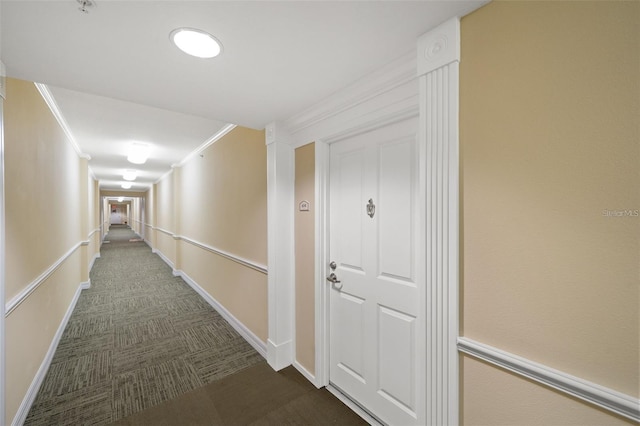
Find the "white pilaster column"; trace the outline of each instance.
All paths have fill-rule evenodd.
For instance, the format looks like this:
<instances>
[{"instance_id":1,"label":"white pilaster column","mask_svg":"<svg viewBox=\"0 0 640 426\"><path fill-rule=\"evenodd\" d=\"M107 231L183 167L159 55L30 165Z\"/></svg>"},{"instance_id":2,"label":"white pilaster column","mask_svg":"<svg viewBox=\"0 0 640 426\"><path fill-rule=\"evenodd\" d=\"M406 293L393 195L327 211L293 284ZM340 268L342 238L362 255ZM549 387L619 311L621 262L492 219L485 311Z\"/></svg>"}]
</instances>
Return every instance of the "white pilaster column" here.
<instances>
[{"instance_id":1,"label":"white pilaster column","mask_svg":"<svg viewBox=\"0 0 640 426\"><path fill-rule=\"evenodd\" d=\"M460 50L459 19L453 18L419 38L417 48L417 60L420 110L419 133L421 151L421 182L425 185L426 197L426 290L427 306L426 379L427 383L426 422L430 425L458 425L458 363L457 340L458 336L459 214L458 94Z\"/></svg>"},{"instance_id":2,"label":"white pilaster column","mask_svg":"<svg viewBox=\"0 0 640 426\"><path fill-rule=\"evenodd\" d=\"M273 369L279 370L292 364L294 353L293 339L294 321L294 216L294 152L289 134L280 123L270 123L266 128L267 162L268 242L268 326L267 361Z\"/></svg>"}]
</instances>

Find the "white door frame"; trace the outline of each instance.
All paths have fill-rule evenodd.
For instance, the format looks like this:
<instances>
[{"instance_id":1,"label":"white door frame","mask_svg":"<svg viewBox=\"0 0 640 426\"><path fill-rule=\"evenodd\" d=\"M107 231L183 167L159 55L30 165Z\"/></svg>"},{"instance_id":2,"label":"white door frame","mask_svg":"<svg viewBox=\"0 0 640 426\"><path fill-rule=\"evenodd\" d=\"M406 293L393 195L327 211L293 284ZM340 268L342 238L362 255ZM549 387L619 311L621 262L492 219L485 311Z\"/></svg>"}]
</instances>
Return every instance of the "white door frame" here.
<instances>
[{"instance_id":1,"label":"white door frame","mask_svg":"<svg viewBox=\"0 0 640 426\"><path fill-rule=\"evenodd\" d=\"M315 319L315 374L311 379L319 387L329 385L328 287L326 283L328 243L328 144L417 115L418 131L419 173L421 197L421 233L426 270L424 292L420 302L427 326L421 333L427 356L420 379L426 382L425 424L453 425L458 423L458 284L459 235L458 70L460 55L459 18L455 17L419 38L416 52L403 57L322 102L282 123L271 123L266 127L268 216L268 323L267 360L276 371L295 362L294 284L293 199L293 149L311 142L316 142Z\"/></svg>"}]
</instances>

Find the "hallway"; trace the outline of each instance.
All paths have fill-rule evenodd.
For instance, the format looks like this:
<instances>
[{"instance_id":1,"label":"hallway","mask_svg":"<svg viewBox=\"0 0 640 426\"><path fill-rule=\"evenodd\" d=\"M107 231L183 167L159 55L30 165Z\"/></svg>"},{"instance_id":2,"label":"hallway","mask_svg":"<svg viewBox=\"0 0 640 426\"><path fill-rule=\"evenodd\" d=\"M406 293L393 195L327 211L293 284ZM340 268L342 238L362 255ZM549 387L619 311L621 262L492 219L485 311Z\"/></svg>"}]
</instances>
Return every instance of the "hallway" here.
<instances>
[{"instance_id":1,"label":"hallway","mask_svg":"<svg viewBox=\"0 0 640 426\"><path fill-rule=\"evenodd\" d=\"M261 363L262 376L272 374L261 356L210 306L180 278L173 276L169 267L126 226L112 225L91 273L92 288L83 291L62 337L48 372L27 418L26 425L90 424L106 425L178 397L247 368ZM181 412L175 404L170 411Z\"/></svg>"}]
</instances>

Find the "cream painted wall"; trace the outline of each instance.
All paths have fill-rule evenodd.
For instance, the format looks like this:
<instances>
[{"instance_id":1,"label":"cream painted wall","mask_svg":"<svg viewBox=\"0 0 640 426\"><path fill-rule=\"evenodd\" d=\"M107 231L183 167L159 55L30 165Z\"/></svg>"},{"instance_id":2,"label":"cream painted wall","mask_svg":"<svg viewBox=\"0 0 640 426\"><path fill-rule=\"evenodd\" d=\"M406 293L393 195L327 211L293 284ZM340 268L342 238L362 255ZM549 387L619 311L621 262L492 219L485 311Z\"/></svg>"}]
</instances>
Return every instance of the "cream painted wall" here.
<instances>
[{"instance_id":1,"label":"cream painted wall","mask_svg":"<svg viewBox=\"0 0 640 426\"><path fill-rule=\"evenodd\" d=\"M87 237L81 234L80 222L79 175L78 157L66 139L65 135L38 92L33 83L14 79L7 79L7 99L5 103L5 139L6 265L6 298L10 300L14 296L77 243ZM63 233L50 232L53 228L64 229Z\"/></svg>"},{"instance_id":2,"label":"cream painted wall","mask_svg":"<svg viewBox=\"0 0 640 426\"><path fill-rule=\"evenodd\" d=\"M180 208L180 220L181 234L247 259L262 264L267 264L266 215L266 148L264 140L264 132L240 127L236 128L205 150L201 156L196 156L181 168L182 177L180 188L181 201Z\"/></svg>"},{"instance_id":3,"label":"cream painted wall","mask_svg":"<svg viewBox=\"0 0 640 426\"><path fill-rule=\"evenodd\" d=\"M156 231L153 229L156 224L155 216L156 206L156 198L155 196L157 188L157 185L153 185L153 187L148 190L145 195L146 200L145 219L146 228L145 233L145 240L150 247L155 247L156 238L155 237Z\"/></svg>"},{"instance_id":4,"label":"cream painted wall","mask_svg":"<svg viewBox=\"0 0 640 426\"><path fill-rule=\"evenodd\" d=\"M466 424L501 426L526 425L616 426L635 424L624 418L613 415L609 412L533 382L465 355L462 360L463 388L474 391L466 392L461 410Z\"/></svg>"},{"instance_id":5,"label":"cream painted wall","mask_svg":"<svg viewBox=\"0 0 640 426\"><path fill-rule=\"evenodd\" d=\"M315 281L314 276L315 266L315 216L314 212L315 200L315 143L311 143L295 149L295 295L296 361L312 374L315 374ZM301 201L306 201L310 202L309 211L300 211L298 207Z\"/></svg>"},{"instance_id":6,"label":"cream painted wall","mask_svg":"<svg viewBox=\"0 0 640 426\"><path fill-rule=\"evenodd\" d=\"M80 159L66 139L65 135L32 82L7 79L7 99L4 105L5 137L6 264L6 301L10 300L31 284L41 274L60 260L72 247L77 247L41 285L20 303L6 318L6 410L4 424L11 423L33 380L81 282L88 279L87 263L95 255L95 246L78 244L88 239L89 217L88 210L90 194L89 187L95 187L88 174L87 162Z\"/></svg>"},{"instance_id":7,"label":"cream painted wall","mask_svg":"<svg viewBox=\"0 0 640 426\"><path fill-rule=\"evenodd\" d=\"M199 242L232 255L264 266L267 260L266 237L266 150L264 132L237 127L210 147L156 184L148 194L147 219L157 227ZM268 336L267 303L267 278L265 274L245 266L157 230L150 244L172 262L175 268L184 272L260 339L265 343Z\"/></svg>"},{"instance_id":8,"label":"cream painted wall","mask_svg":"<svg viewBox=\"0 0 640 426\"><path fill-rule=\"evenodd\" d=\"M172 172L156 184L157 190L156 223L156 227L161 229L156 232L156 238L155 247L175 265L176 259L176 243L172 236L167 233L175 234L176 232L174 217L174 199L173 174Z\"/></svg>"},{"instance_id":9,"label":"cream painted wall","mask_svg":"<svg viewBox=\"0 0 640 426\"><path fill-rule=\"evenodd\" d=\"M636 213L640 207L640 95L640 2L494 2L461 19L460 126L462 185L462 335L632 396L639 396L640 367L639 360L640 218ZM549 395L552 391L504 377L506 373L464 358L463 417L466 424L498 424L509 421L524 424L599 422L603 415L584 409L571 418L576 401ZM632 216L610 217L606 211L630 210ZM534 417L522 404L539 405ZM486 393L500 384L500 391ZM505 403L522 398L519 404Z\"/></svg>"}]
</instances>

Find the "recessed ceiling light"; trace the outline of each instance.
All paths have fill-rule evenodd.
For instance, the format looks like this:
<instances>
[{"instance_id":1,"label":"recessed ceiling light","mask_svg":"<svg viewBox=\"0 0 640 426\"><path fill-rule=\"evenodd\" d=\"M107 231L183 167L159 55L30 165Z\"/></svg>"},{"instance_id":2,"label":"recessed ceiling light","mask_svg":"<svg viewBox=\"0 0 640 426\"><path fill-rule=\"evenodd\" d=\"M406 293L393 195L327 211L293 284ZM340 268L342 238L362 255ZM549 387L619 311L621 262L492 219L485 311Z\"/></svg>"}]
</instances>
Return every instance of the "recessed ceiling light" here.
<instances>
[{"instance_id":1,"label":"recessed ceiling light","mask_svg":"<svg viewBox=\"0 0 640 426\"><path fill-rule=\"evenodd\" d=\"M148 144L135 142L130 145L129 153L127 158L129 162L136 164L142 164L146 162L149 155L150 148Z\"/></svg>"},{"instance_id":2,"label":"recessed ceiling light","mask_svg":"<svg viewBox=\"0 0 640 426\"><path fill-rule=\"evenodd\" d=\"M123 179L129 181L134 181L137 177L137 170L133 170L129 169L123 173Z\"/></svg>"},{"instance_id":3,"label":"recessed ceiling light","mask_svg":"<svg viewBox=\"0 0 640 426\"><path fill-rule=\"evenodd\" d=\"M201 58L212 58L218 56L222 50L222 45L217 39L210 34L200 30L189 28L179 28L174 30L170 34L170 38L177 47L184 52L190 55Z\"/></svg>"},{"instance_id":4,"label":"recessed ceiling light","mask_svg":"<svg viewBox=\"0 0 640 426\"><path fill-rule=\"evenodd\" d=\"M129 182L125 182L121 184L121 187L124 189L130 189L132 186L133 185Z\"/></svg>"}]
</instances>

